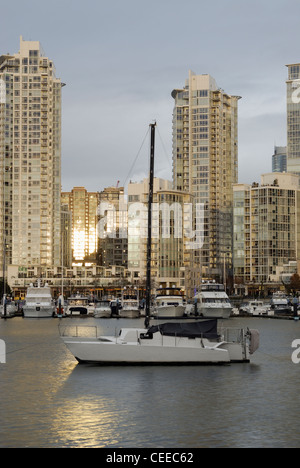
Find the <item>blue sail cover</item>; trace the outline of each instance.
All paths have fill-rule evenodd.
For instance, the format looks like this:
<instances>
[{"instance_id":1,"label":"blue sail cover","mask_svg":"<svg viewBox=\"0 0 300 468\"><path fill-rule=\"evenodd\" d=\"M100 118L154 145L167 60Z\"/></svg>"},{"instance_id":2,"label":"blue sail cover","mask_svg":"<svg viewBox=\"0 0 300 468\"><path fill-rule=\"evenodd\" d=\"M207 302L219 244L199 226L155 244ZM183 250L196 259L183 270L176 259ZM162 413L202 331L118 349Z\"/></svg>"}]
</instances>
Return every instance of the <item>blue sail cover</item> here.
<instances>
[{"instance_id":1,"label":"blue sail cover","mask_svg":"<svg viewBox=\"0 0 300 468\"><path fill-rule=\"evenodd\" d=\"M217 330L217 320L207 320L203 321L191 322L182 323L184 322L176 323L167 323L151 326L148 330L148 334L159 332L163 335L170 336L187 337L192 338L201 337L211 339L217 339L219 336Z\"/></svg>"}]
</instances>

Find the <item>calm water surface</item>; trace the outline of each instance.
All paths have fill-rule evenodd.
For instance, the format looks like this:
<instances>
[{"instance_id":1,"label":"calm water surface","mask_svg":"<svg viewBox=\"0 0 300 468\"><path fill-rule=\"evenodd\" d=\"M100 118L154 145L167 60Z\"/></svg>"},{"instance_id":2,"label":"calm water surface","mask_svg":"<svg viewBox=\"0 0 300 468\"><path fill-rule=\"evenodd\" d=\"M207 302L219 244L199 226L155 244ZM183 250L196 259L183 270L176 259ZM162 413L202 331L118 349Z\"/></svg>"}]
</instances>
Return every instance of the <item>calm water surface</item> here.
<instances>
[{"instance_id":1,"label":"calm water surface","mask_svg":"<svg viewBox=\"0 0 300 468\"><path fill-rule=\"evenodd\" d=\"M0 321L0 339L5 340L7 349L7 364L0 364L0 447L90 447L123 448L159 447L163 448L240 447L300 447L300 365L293 364L291 358L292 351L291 344L294 339L300 339L300 322L265 319L230 319L226 324L256 328L261 331L261 345L250 364L238 364L222 367L209 366L201 367L101 367L78 364L59 338L58 319L34 319L14 318ZM73 319L63 319L63 323L97 324L104 334L114 333L115 327L141 325L144 321L107 319Z\"/></svg>"}]
</instances>

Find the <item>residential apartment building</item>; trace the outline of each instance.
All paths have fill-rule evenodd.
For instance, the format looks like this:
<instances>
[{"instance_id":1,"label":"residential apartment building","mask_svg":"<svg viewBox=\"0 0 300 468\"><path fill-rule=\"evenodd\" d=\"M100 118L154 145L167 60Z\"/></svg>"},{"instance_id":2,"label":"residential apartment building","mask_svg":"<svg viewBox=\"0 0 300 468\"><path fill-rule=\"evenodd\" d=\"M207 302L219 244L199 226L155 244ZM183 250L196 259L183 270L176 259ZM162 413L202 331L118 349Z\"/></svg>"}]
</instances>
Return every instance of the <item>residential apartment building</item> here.
<instances>
[{"instance_id":1,"label":"residential apartment building","mask_svg":"<svg viewBox=\"0 0 300 468\"><path fill-rule=\"evenodd\" d=\"M152 216L152 244L151 275L156 286L167 287L180 287L188 294L193 296L194 286L190 280L190 271L192 263L192 251L189 244L194 240L190 236L190 227L193 227L193 221L190 217L192 205L192 196L182 191L172 190L172 182L154 177L154 186ZM139 183L129 183L128 188L128 269L136 282L143 281L146 277L147 252L148 200L148 178Z\"/></svg>"},{"instance_id":2,"label":"residential apartment building","mask_svg":"<svg viewBox=\"0 0 300 468\"><path fill-rule=\"evenodd\" d=\"M286 82L287 88L287 170L288 172L300 174L300 64L293 64L287 65L288 71L288 78Z\"/></svg>"},{"instance_id":3,"label":"residential apartment building","mask_svg":"<svg viewBox=\"0 0 300 468\"><path fill-rule=\"evenodd\" d=\"M299 178L296 174L280 173L270 173L261 176L261 185L255 182L252 186L245 184L237 184L233 186L234 194L234 278L236 283L245 284L253 283L259 285L272 281L274 276L278 275L279 268L299 258L300 250L300 201Z\"/></svg>"},{"instance_id":4,"label":"residential apartment building","mask_svg":"<svg viewBox=\"0 0 300 468\"><path fill-rule=\"evenodd\" d=\"M184 87L171 91L175 102L173 114L173 177L174 189L191 193L195 204L204 204L205 214L202 230L204 241L203 247L194 251L193 266L195 277L195 287L199 287L202 277L222 279L224 270L223 266L225 256L227 269L231 270L232 258L232 221L233 199L232 184L237 183L238 171L238 139L237 122L239 97L227 94L218 87L214 79L209 75L196 75L190 71Z\"/></svg>"},{"instance_id":5,"label":"residential apartment building","mask_svg":"<svg viewBox=\"0 0 300 468\"><path fill-rule=\"evenodd\" d=\"M97 260L98 234L97 236L97 213L99 196L97 192L89 192L83 187L75 187L69 192L61 192L61 204L67 206L72 215L72 247L73 265L89 265L96 264Z\"/></svg>"},{"instance_id":6,"label":"residential apartment building","mask_svg":"<svg viewBox=\"0 0 300 468\"><path fill-rule=\"evenodd\" d=\"M3 265L3 246L6 245L6 264L30 266L38 265L51 267L60 264L60 229L61 225L60 204L61 170L61 80L56 77L53 61L45 56L38 41L24 41L21 36L19 53L0 55L0 217L0 258Z\"/></svg>"},{"instance_id":7,"label":"residential apartment building","mask_svg":"<svg viewBox=\"0 0 300 468\"><path fill-rule=\"evenodd\" d=\"M147 249L147 240L148 234L147 230L148 220L148 209L149 179L147 178L138 183L130 182L128 185L128 269L136 280L144 280L146 277L146 267L147 261L146 257ZM158 212L153 213L152 222L152 252L151 273L153 278L158 278L158 239ZM172 182L158 178L154 178L153 195L153 203L157 203L158 200L157 195L160 190L172 190Z\"/></svg>"},{"instance_id":8,"label":"residential apartment building","mask_svg":"<svg viewBox=\"0 0 300 468\"><path fill-rule=\"evenodd\" d=\"M114 266L122 266L127 268L128 264L128 249L127 226L127 204L125 203L124 192L124 187L108 187L99 193L98 228L99 258L99 264L105 267Z\"/></svg>"},{"instance_id":9,"label":"residential apartment building","mask_svg":"<svg viewBox=\"0 0 300 468\"><path fill-rule=\"evenodd\" d=\"M192 196L186 192L171 190L162 190L157 192L157 200L159 211L157 216L158 238L158 255L157 259L158 263L157 281L161 287L181 287L189 297L193 296L194 285L190 283L191 255L192 251L188 248L190 240L187 235L186 222L189 211L188 207L192 204Z\"/></svg>"}]
</instances>

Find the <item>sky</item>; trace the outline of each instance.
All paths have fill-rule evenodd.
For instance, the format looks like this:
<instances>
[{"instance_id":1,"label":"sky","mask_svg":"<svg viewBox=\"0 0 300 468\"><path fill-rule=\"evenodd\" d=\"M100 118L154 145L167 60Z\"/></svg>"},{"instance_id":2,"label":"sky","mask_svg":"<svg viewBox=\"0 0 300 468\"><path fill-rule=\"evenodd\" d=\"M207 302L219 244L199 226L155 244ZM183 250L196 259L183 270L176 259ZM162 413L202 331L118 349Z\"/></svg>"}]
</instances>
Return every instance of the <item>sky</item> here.
<instances>
[{"instance_id":1,"label":"sky","mask_svg":"<svg viewBox=\"0 0 300 468\"><path fill-rule=\"evenodd\" d=\"M260 175L271 171L274 146L286 146L286 94L287 64L300 63L300 0L215 0L211 2L200 0L108 0L51 0L12 0L0 3L0 54L19 52L19 39L39 41L47 57L53 60L57 75L66 85L62 90L62 191L68 191L77 186L83 186L89 191L101 191L106 187L127 184L130 180L138 182L149 173L149 124L156 121L155 176L172 180L172 116L174 101L170 94L174 88L183 88L190 69L197 74L211 74L226 93L243 97L239 102L239 183L250 183L260 180Z\"/></svg>"}]
</instances>

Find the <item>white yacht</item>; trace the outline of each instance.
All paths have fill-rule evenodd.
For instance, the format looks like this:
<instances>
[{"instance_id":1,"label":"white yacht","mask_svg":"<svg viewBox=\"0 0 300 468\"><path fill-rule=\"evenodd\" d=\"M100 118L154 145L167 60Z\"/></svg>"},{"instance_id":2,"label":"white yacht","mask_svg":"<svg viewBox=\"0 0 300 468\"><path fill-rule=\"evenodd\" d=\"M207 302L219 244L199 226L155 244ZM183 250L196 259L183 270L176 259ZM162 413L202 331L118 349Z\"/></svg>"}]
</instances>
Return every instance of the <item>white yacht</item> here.
<instances>
[{"instance_id":1,"label":"white yacht","mask_svg":"<svg viewBox=\"0 0 300 468\"><path fill-rule=\"evenodd\" d=\"M288 299L284 293L280 291L278 291L274 293L270 302L271 306L271 311L276 315L291 315L292 313L292 308L290 304Z\"/></svg>"},{"instance_id":2,"label":"white yacht","mask_svg":"<svg viewBox=\"0 0 300 468\"><path fill-rule=\"evenodd\" d=\"M31 282L26 294L25 303L23 307L23 311L24 317L33 318L42 318L53 317L55 313L55 305L52 297L50 287L46 282L43 287L40 280L38 280L38 284L36 288Z\"/></svg>"},{"instance_id":3,"label":"white yacht","mask_svg":"<svg viewBox=\"0 0 300 468\"><path fill-rule=\"evenodd\" d=\"M218 284L212 281L203 282L201 286L200 291L196 294L194 298L196 305L197 314L202 317L207 318L220 318L225 319L229 318L232 312L232 306L228 297L225 291L225 288L223 284Z\"/></svg>"},{"instance_id":4,"label":"white yacht","mask_svg":"<svg viewBox=\"0 0 300 468\"><path fill-rule=\"evenodd\" d=\"M139 295L138 290L137 288L125 287L122 292L121 305L121 307L119 311L119 316L123 318L137 318L140 316Z\"/></svg>"},{"instance_id":5,"label":"white yacht","mask_svg":"<svg viewBox=\"0 0 300 468\"><path fill-rule=\"evenodd\" d=\"M262 301L256 300L251 300L241 304L241 305L239 309L239 315L259 316L266 315L270 315L270 306Z\"/></svg>"},{"instance_id":6,"label":"white yacht","mask_svg":"<svg viewBox=\"0 0 300 468\"><path fill-rule=\"evenodd\" d=\"M4 294L2 300L2 302L0 306L0 315L3 317L12 317L16 314L18 310L17 306L14 301L10 300L7 296L8 295Z\"/></svg>"},{"instance_id":7,"label":"white yacht","mask_svg":"<svg viewBox=\"0 0 300 468\"><path fill-rule=\"evenodd\" d=\"M217 329L217 320L204 320L200 321L180 323L175 322L152 326L147 329L127 328L120 331L119 336L80 337L80 327L73 327L73 335L68 333L67 328L61 331L61 338L66 346L79 363L93 363L101 365L158 365L167 364L171 365L186 364L196 365L201 364L220 364L238 362L249 362L251 354L255 352L259 345L259 334L257 330L225 329L219 333Z\"/></svg>"},{"instance_id":8,"label":"white yacht","mask_svg":"<svg viewBox=\"0 0 300 468\"><path fill-rule=\"evenodd\" d=\"M92 316L94 315L95 307L94 303L90 301L88 297L77 294L77 295L69 297L67 301L68 303L66 308L65 313L68 316Z\"/></svg>"},{"instance_id":9,"label":"white yacht","mask_svg":"<svg viewBox=\"0 0 300 468\"><path fill-rule=\"evenodd\" d=\"M96 302L95 306L94 317L97 318L110 318L112 315L111 302L112 301L103 299L97 302Z\"/></svg>"},{"instance_id":10,"label":"white yacht","mask_svg":"<svg viewBox=\"0 0 300 468\"><path fill-rule=\"evenodd\" d=\"M160 288L156 290L156 296L154 302L153 315L159 318L174 318L183 317L185 313L186 306L184 298L181 293L181 288Z\"/></svg>"}]
</instances>

